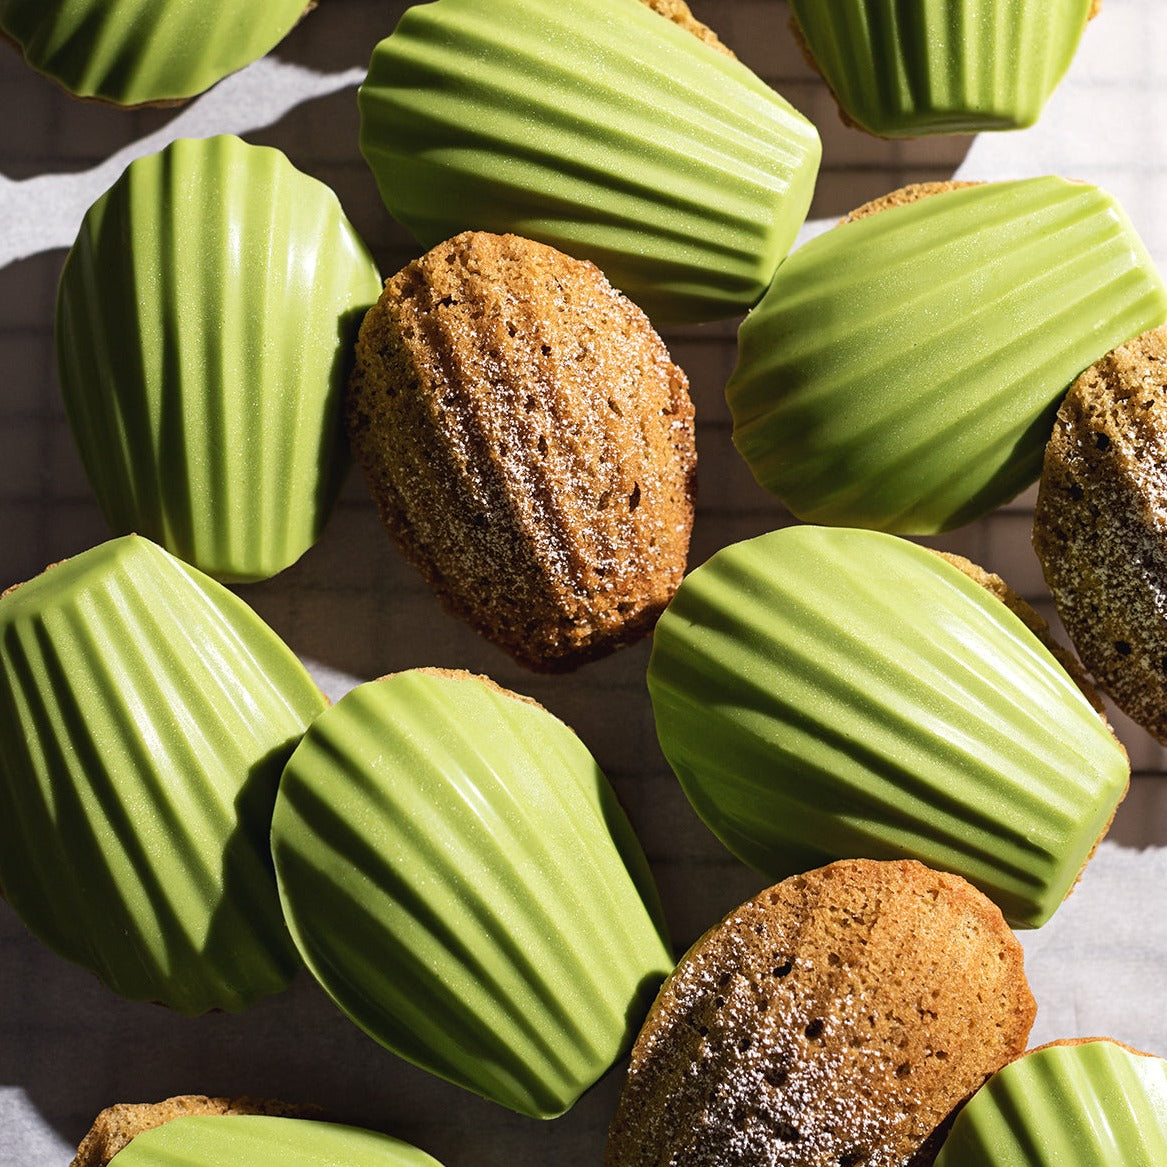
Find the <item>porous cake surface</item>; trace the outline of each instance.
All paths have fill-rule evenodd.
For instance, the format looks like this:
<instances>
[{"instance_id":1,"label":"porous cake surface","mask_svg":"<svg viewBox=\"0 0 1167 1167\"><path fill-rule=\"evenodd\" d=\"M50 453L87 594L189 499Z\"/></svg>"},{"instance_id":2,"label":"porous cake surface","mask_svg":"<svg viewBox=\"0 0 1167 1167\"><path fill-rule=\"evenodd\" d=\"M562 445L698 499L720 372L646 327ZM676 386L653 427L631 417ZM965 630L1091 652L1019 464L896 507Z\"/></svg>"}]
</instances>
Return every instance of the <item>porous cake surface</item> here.
<instances>
[{"instance_id":1,"label":"porous cake surface","mask_svg":"<svg viewBox=\"0 0 1167 1167\"><path fill-rule=\"evenodd\" d=\"M655 622L683 575L693 512L696 458L687 381L640 310L612 287L594 266L520 237L467 232L439 246L392 278L362 327L348 401L348 424L355 452L388 530L448 606L528 667L553 670L570 668L641 636Z\"/></svg>"},{"instance_id":2,"label":"porous cake surface","mask_svg":"<svg viewBox=\"0 0 1167 1167\"><path fill-rule=\"evenodd\" d=\"M608 1139L606 1167L888 1167L923 1161L934 1130L988 1075L1022 1051L1036 1010L1023 973L1021 948L992 904L964 881L912 862L843 861L784 881L739 908L697 942L662 989L633 1050L630 1071Z\"/></svg>"},{"instance_id":3,"label":"porous cake surface","mask_svg":"<svg viewBox=\"0 0 1167 1167\"><path fill-rule=\"evenodd\" d=\"M296 1116L315 1113L317 1108L299 1106L275 1100L260 1099L243 1096L234 1098L182 1095L154 1103L119 1103L103 1109L80 1145L70 1167L104 1167L137 1136L180 1117L254 1114Z\"/></svg>"},{"instance_id":4,"label":"porous cake surface","mask_svg":"<svg viewBox=\"0 0 1167 1167\"><path fill-rule=\"evenodd\" d=\"M1032 539L1062 620L1084 664L1119 706L1161 741L1167 741L1167 385L1167 329L1157 327L1114 350L1079 376L1061 406L1046 450Z\"/></svg>"}]
</instances>

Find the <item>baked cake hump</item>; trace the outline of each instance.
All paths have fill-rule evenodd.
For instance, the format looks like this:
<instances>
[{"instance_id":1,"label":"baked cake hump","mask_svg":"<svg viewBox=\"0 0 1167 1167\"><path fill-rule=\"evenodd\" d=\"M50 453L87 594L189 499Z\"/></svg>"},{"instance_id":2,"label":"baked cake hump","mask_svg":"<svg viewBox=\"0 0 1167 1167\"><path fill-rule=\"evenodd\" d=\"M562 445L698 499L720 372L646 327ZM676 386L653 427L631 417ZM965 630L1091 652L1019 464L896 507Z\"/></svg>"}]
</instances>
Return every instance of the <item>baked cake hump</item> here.
<instances>
[{"instance_id":1,"label":"baked cake hump","mask_svg":"<svg viewBox=\"0 0 1167 1167\"><path fill-rule=\"evenodd\" d=\"M614 289L594 265L517 236L465 233L435 248L392 278L362 326L348 402L348 423L355 454L390 533L449 608L529 668L566 670L641 636L652 626L682 578L693 514L696 458L688 383L641 311Z\"/></svg>"},{"instance_id":2,"label":"baked cake hump","mask_svg":"<svg viewBox=\"0 0 1167 1167\"><path fill-rule=\"evenodd\" d=\"M1033 543L1063 623L1084 664L1120 707L1163 743L1167 738L1167 328L1153 329L1112 351L1078 377L1062 404L1046 450L1034 522Z\"/></svg>"},{"instance_id":3,"label":"baked cake hump","mask_svg":"<svg viewBox=\"0 0 1167 1167\"><path fill-rule=\"evenodd\" d=\"M959 877L932 871L915 861L846 860L781 882L733 912L695 944L665 984L633 1049L629 1074L610 1133L605 1167L899 1167L918 1153L949 1113L993 1072L1023 1050L1036 1008L1023 973L1021 948L992 903Z\"/></svg>"}]
</instances>

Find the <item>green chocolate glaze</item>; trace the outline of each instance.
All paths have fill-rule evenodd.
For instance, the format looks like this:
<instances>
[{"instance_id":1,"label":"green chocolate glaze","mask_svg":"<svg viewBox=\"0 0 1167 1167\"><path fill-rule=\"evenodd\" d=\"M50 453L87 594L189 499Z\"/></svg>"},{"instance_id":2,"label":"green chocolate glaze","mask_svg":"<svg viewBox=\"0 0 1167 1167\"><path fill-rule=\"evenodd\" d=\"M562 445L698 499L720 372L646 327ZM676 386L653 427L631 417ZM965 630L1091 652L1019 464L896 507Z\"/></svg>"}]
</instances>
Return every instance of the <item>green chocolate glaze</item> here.
<instances>
[{"instance_id":1,"label":"green chocolate glaze","mask_svg":"<svg viewBox=\"0 0 1167 1167\"><path fill-rule=\"evenodd\" d=\"M604 776L578 738L546 710L478 678L414 670L360 686L316 722L286 766L273 821L273 850L285 914L305 962L343 1011L380 1043L423 1068L524 1114L546 1118L562 1113L627 1049L663 977L672 967L656 892L644 856Z\"/></svg>"},{"instance_id":2,"label":"green chocolate glaze","mask_svg":"<svg viewBox=\"0 0 1167 1167\"><path fill-rule=\"evenodd\" d=\"M1115 199L1094 187L1049 177L953 190L838 226L801 248L783 265L763 300L741 326L738 364L727 388L736 445L759 482L805 521L924 535L962 525L996 508L1035 480L1060 399L1078 374L1116 346L1167 319L1167 292L1144 247Z\"/></svg>"},{"instance_id":3,"label":"green chocolate glaze","mask_svg":"<svg viewBox=\"0 0 1167 1167\"><path fill-rule=\"evenodd\" d=\"M143 538L130 536L100 545L11 590L0 601L0 887L32 932L63 956L93 971L114 991L132 999L159 1001L187 1014L244 1007L260 996L283 989L299 964L279 908L266 840L281 767L325 700L293 654L241 600Z\"/></svg>"},{"instance_id":4,"label":"green chocolate glaze","mask_svg":"<svg viewBox=\"0 0 1167 1167\"><path fill-rule=\"evenodd\" d=\"M177 1118L137 1136L111 1160L111 1167L319 1167L442 1167L435 1159L411 1145L391 1137L363 1129L317 1121L248 1115L196 1116Z\"/></svg>"},{"instance_id":5,"label":"green chocolate glaze","mask_svg":"<svg viewBox=\"0 0 1167 1167\"><path fill-rule=\"evenodd\" d=\"M688 575L657 626L647 680L661 746L697 813L731 851L774 881L841 858L912 858L967 878L990 896L1015 926L1037 926L1049 918L1070 889L1125 790L1129 774L1125 752L1058 663L1006 607L951 565L921 547L878 532L796 526L726 548Z\"/></svg>"},{"instance_id":6,"label":"green chocolate glaze","mask_svg":"<svg viewBox=\"0 0 1167 1167\"><path fill-rule=\"evenodd\" d=\"M986 1083L959 1113L934 1167L1160 1167L1167 1162L1167 1062L1154 1056L1140 1054L1105 1039L1082 1043L1050 1046L1033 1051L1004 1067Z\"/></svg>"},{"instance_id":7,"label":"green chocolate glaze","mask_svg":"<svg viewBox=\"0 0 1167 1167\"><path fill-rule=\"evenodd\" d=\"M376 47L360 96L361 146L388 208L427 248L466 229L519 234L593 262L659 325L737 315L757 301L792 244L809 207L822 150L812 125L744 66L635 0L439 0L409 8L393 34Z\"/></svg>"},{"instance_id":8,"label":"green chocolate glaze","mask_svg":"<svg viewBox=\"0 0 1167 1167\"><path fill-rule=\"evenodd\" d=\"M363 314L379 295L381 284L376 267L327 186L297 170L276 150L223 137L178 141L157 154L135 161L87 213L61 276L57 312L57 363L68 416L87 475L114 532L142 534L224 582L268 578L293 563L313 544L323 527L350 461L340 415L350 349Z\"/></svg>"},{"instance_id":9,"label":"green chocolate glaze","mask_svg":"<svg viewBox=\"0 0 1167 1167\"><path fill-rule=\"evenodd\" d=\"M1033 124L1070 64L1087 22L1092 0L914 0L790 0L794 22L816 64L846 115L862 129L889 138L1021 128Z\"/></svg>"},{"instance_id":10,"label":"green chocolate glaze","mask_svg":"<svg viewBox=\"0 0 1167 1167\"><path fill-rule=\"evenodd\" d=\"M98 98L124 105L171 101L197 95L220 79L265 55L289 32L310 5L306 0L141 0L0 0L0 30L15 42L31 66L50 77L78 96Z\"/></svg>"}]
</instances>

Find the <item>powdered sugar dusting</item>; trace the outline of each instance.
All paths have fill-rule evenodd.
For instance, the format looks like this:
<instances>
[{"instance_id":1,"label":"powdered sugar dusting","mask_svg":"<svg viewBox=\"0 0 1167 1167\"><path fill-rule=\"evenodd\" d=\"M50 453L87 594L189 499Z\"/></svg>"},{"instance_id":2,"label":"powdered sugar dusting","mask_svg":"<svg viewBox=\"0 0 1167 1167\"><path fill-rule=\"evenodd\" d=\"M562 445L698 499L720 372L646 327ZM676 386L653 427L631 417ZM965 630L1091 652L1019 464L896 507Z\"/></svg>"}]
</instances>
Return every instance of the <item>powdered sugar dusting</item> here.
<instances>
[{"instance_id":1,"label":"powdered sugar dusting","mask_svg":"<svg viewBox=\"0 0 1167 1167\"><path fill-rule=\"evenodd\" d=\"M610 1167L893 1167L911 1162L950 1109L1025 1043L1033 1003L1020 974L1020 949L994 907L956 877L934 875L919 865L848 861L779 885L736 912L697 945L667 984L633 1053L630 1075L612 1130L606 1162Z\"/></svg>"}]
</instances>

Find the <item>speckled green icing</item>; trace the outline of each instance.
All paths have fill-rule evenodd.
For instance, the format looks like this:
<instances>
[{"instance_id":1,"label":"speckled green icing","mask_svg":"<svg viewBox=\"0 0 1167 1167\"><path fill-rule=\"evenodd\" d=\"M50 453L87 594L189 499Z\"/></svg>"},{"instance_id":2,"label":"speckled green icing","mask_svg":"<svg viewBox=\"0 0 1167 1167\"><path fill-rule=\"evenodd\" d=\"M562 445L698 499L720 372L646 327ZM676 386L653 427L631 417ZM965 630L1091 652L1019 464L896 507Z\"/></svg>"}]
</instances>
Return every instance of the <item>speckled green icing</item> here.
<instances>
[{"instance_id":1,"label":"speckled green icing","mask_svg":"<svg viewBox=\"0 0 1167 1167\"><path fill-rule=\"evenodd\" d=\"M697 813L732 852L774 880L841 858L911 858L966 877L992 898L1015 926L1040 926L1066 896L1127 786L1126 754L1055 659L1005 606L952 566L921 547L882 533L797 526L726 548L687 576L657 627L647 680L661 746Z\"/></svg>"},{"instance_id":2,"label":"speckled green icing","mask_svg":"<svg viewBox=\"0 0 1167 1167\"><path fill-rule=\"evenodd\" d=\"M193 1116L174 1119L137 1136L111 1160L111 1167L319 1167L442 1167L436 1160L415 1147L387 1135L331 1123L264 1116L234 1115L230 1116Z\"/></svg>"},{"instance_id":3,"label":"speckled green icing","mask_svg":"<svg viewBox=\"0 0 1167 1167\"><path fill-rule=\"evenodd\" d=\"M378 1042L423 1068L524 1114L546 1118L562 1113L627 1049L663 977L672 967L656 892L642 853L607 781L578 737L543 708L473 677L413 671L360 686L315 722L286 768L277 801L272 836L280 892L289 924L306 963L340 1007Z\"/></svg>"},{"instance_id":4,"label":"speckled green icing","mask_svg":"<svg viewBox=\"0 0 1167 1167\"><path fill-rule=\"evenodd\" d=\"M176 142L161 152L134 162L88 212L62 274L58 298L56 340L58 368L69 421L90 482L114 532L143 534L217 579L229 581L264 579L289 566L313 544L323 526L350 461L340 420L346 365L356 326L382 286L375 266L328 187L296 170L279 151L222 136Z\"/></svg>"},{"instance_id":5,"label":"speckled green icing","mask_svg":"<svg viewBox=\"0 0 1167 1167\"><path fill-rule=\"evenodd\" d=\"M409 8L393 35L377 46L360 96L361 146L388 208L427 248L466 229L517 233L593 262L659 324L713 319L738 314L757 301L792 244L809 207L822 149L813 126L741 64L634 0L439 0Z\"/></svg>"},{"instance_id":6,"label":"speckled green icing","mask_svg":"<svg viewBox=\"0 0 1167 1167\"><path fill-rule=\"evenodd\" d=\"M192 97L275 48L310 5L303 0L173 0L0 0L0 29L16 42L30 65L80 97L98 97L124 106Z\"/></svg>"},{"instance_id":7,"label":"speckled green icing","mask_svg":"<svg viewBox=\"0 0 1167 1167\"><path fill-rule=\"evenodd\" d=\"M862 128L886 138L1018 128L1033 125L1072 60L1088 18L1092 0L913 0L790 0L794 21L817 65L848 117Z\"/></svg>"},{"instance_id":8,"label":"speckled green icing","mask_svg":"<svg viewBox=\"0 0 1167 1167\"><path fill-rule=\"evenodd\" d=\"M727 388L736 444L759 482L805 521L924 535L964 524L996 508L1036 479L1060 399L1076 375L1116 346L1167 319L1167 292L1144 246L1115 199L1092 186L1049 177L953 190L837 227L803 246L783 265L763 300L739 329L739 362Z\"/></svg>"},{"instance_id":9,"label":"speckled green icing","mask_svg":"<svg viewBox=\"0 0 1167 1167\"><path fill-rule=\"evenodd\" d=\"M962 1108L936 1161L936 1167L1160 1167L1167 1162L1167 1064L1160 1058L1138 1054L1106 1040L1093 1040L1083 1044L1046 1047L1030 1053L1004 1067Z\"/></svg>"},{"instance_id":10,"label":"speckled green icing","mask_svg":"<svg viewBox=\"0 0 1167 1167\"><path fill-rule=\"evenodd\" d=\"M93 971L113 990L129 998L162 1002L186 1014L241 1007L285 987L299 963L280 911L266 839L281 767L325 700L291 652L241 600L141 537L124 537L101 545L50 569L0 598L0 888L32 932L59 953Z\"/></svg>"},{"instance_id":11,"label":"speckled green icing","mask_svg":"<svg viewBox=\"0 0 1167 1167\"><path fill-rule=\"evenodd\" d=\"M304 0L139 0L0 0L0 29L18 44L29 64L79 96L99 98L127 106L196 96L225 76L265 55L286 35L310 5Z\"/></svg>"}]
</instances>

